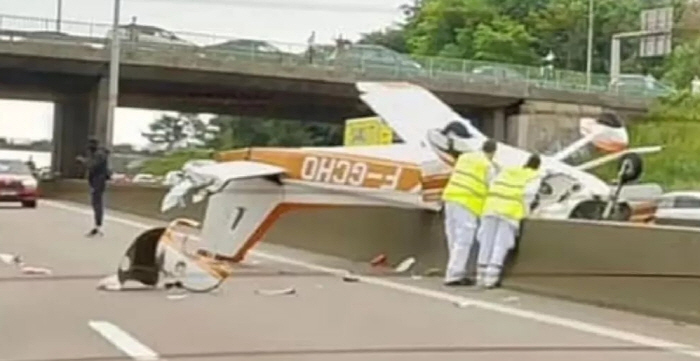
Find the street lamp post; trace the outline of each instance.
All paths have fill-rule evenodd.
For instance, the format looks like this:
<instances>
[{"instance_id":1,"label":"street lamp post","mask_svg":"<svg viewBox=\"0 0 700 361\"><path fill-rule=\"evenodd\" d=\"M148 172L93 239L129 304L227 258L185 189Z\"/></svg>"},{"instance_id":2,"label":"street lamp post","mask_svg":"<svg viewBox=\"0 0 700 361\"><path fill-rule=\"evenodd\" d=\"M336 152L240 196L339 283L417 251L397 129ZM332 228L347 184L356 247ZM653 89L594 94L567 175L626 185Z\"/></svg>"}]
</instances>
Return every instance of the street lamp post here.
<instances>
[{"instance_id":1,"label":"street lamp post","mask_svg":"<svg viewBox=\"0 0 700 361\"><path fill-rule=\"evenodd\" d=\"M114 0L114 14L112 30L111 43L109 77L109 89L106 127L105 144L109 146L112 142L112 138L114 123L114 116L118 101L118 91L120 51L120 38L118 30L120 14L120 4L121 0Z\"/></svg>"},{"instance_id":2,"label":"street lamp post","mask_svg":"<svg viewBox=\"0 0 700 361\"><path fill-rule=\"evenodd\" d=\"M59 32L61 31L62 13L62 0L57 0L57 6L56 25L56 31Z\"/></svg>"},{"instance_id":3,"label":"street lamp post","mask_svg":"<svg viewBox=\"0 0 700 361\"><path fill-rule=\"evenodd\" d=\"M590 90L591 84L592 69L593 37L594 15L594 0L589 0L589 12L588 33L587 54L586 77L587 81L586 82L587 90Z\"/></svg>"}]
</instances>

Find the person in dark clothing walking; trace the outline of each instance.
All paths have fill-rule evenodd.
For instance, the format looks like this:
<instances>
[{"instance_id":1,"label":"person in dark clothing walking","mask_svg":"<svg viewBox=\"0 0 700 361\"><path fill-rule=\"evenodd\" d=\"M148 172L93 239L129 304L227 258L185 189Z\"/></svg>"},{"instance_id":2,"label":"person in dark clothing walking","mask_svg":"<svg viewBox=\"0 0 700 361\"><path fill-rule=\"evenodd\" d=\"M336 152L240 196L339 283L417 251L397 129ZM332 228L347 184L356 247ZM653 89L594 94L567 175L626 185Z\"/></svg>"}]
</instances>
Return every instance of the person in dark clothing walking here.
<instances>
[{"instance_id":1,"label":"person in dark clothing walking","mask_svg":"<svg viewBox=\"0 0 700 361\"><path fill-rule=\"evenodd\" d=\"M87 157L79 156L77 159L86 166L88 181L90 188L91 203L93 208L95 227L86 235L90 237L102 234L102 227L104 212L104 194L107 182L111 177L109 166L109 151L99 145L98 139L90 139L88 142Z\"/></svg>"}]
</instances>

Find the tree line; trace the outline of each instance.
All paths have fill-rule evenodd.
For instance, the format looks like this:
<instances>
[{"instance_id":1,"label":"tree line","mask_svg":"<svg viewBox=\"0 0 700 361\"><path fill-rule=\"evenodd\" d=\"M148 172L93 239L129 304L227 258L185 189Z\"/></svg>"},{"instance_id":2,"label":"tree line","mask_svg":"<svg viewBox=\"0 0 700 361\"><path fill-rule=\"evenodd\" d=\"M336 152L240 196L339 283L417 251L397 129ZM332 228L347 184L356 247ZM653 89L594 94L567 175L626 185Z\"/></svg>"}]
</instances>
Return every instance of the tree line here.
<instances>
[{"instance_id":1,"label":"tree line","mask_svg":"<svg viewBox=\"0 0 700 361\"><path fill-rule=\"evenodd\" d=\"M587 56L589 0L415 0L412 4L404 6L404 20L392 26L365 34L359 42L379 44L400 52L418 55L500 62L536 66L543 66L550 51L555 55L554 68L578 71L586 71ZM656 79L663 79L681 88L687 87L695 74L700 74L699 52L700 6L695 0L594 0L594 28L592 52L592 72L609 74L610 66L611 37L617 33L641 30L641 10L671 5L674 9L673 52L671 56L646 58L640 57L638 40L623 41L621 48L621 71L625 73L653 75Z\"/></svg>"},{"instance_id":2,"label":"tree line","mask_svg":"<svg viewBox=\"0 0 700 361\"><path fill-rule=\"evenodd\" d=\"M206 122L197 114L185 113L174 115L165 114L149 125L149 131L141 133L152 144L159 146L166 152L171 152L178 149L191 149L220 150L260 146L305 146L338 145L342 144L343 128L342 124L333 124L261 118L227 115L218 115Z\"/></svg>"}]
</instances>

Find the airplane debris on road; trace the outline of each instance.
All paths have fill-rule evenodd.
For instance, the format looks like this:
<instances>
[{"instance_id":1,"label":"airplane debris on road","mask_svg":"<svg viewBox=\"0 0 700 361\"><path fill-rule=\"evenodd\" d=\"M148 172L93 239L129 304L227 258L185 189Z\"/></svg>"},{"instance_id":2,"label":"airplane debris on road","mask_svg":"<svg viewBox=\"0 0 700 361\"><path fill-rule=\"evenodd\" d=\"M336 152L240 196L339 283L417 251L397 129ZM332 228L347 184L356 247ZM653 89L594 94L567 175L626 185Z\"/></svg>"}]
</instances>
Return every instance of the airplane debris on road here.
<instances>
[{"instance_id":1,"label":"airplane debris on road","mask_svg":"<svg viewBox=\"0 0 700 361\"><path fill-rule=\"evenodd\" d=\"M21 271L23 274L36 275L51 275L52 271L49 269L40 267L24 266L22 268L21 266Z\"/></svg>"},{"instance_id":2,"label":"airplane debris on road","mask_svg":"<svg viewBox=\"0 0 700 361\"><path fill-rule=\"evenodd\" d=\"M298 293L294 287L289 287L289 288L270 290L256 290L255 293L260 295L267 296L273 296L290 295L294 295Z\"/></svg>"},{"instance_id":3,"label":"airplane debris on road","mask_svg":"<svg viewBox=\"0 0 700 361\"><path fill-rule=\"evenodd\" d=\"M20 256L19 255L9 254L0 254L0 261L8 265L12 265L17 266L22 264L22 260Z\"/></svg>"},{"instance_id":4,"label":"airplane debris on road","mask_svg":"<svg viewBox=\"0 0 700 361\"><path fill-rule=\"evenodd\" d=\"M398 273L402 273L406 272L412 268L416 261L417 260L413 257L409 257L401 262L397 267L396 265L395 271Z\"/></svg>"}]
</instances>

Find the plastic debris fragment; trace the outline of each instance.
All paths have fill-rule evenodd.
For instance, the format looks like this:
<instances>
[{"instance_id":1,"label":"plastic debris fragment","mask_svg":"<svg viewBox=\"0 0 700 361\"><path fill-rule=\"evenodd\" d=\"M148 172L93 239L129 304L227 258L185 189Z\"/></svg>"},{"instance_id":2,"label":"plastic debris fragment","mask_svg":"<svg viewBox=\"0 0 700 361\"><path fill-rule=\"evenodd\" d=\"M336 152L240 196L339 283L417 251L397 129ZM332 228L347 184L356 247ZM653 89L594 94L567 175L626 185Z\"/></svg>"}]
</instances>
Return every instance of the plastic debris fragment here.
<instances>
[{"instance_id":1,"label":"plastic debris fragment","mask_svg":"<svg viewBox=\"0 0 700 361\"><path fill-rule=\"evenodd\" d=\"M503 302L510 303L512 303L519 302L520 298L516 296L511 296L503 298Z\"/></svg>"},{"instance_id":2,"label":"plastic debris fragment","mask_svg":"<svg viewBox=\"0 0 700 361\"><path fill-rule=\"evenodd\" d=\"M25 266L21 268L22 273L26 274L35 275L51 275L52 271L50 269L38 267Z\"/></svg>"},{"instance_id":3,"label":"plastic debris fragment","mask_svg":"<svg viewBox=\"0 0 700 361\"><path fill-rule=\"evenodd\" d=\"M111 291L119 291L123 288L122 287L118 280L117 276L113 276L109 276L102 279L98 282L97 288L98 290Z\"/></svg>"},{"instance_id":4,"label":"plastic debris fragment","mask_svg":"<svg viewBox=\"0 0 700 361\"><path fill-rule=\"evenodd\" d=\"M292 287L287 288L274 290L256 290L255 293L260 295L267 296L275 296L288 295L292 295L296 294L296 289Z\"/></svg>"},{"instance_id":5,"label":"plastic debris fragment","mask_svg":"<svg viewBox=\"0 0 700 361\"><path fill-rule=\"evenodd\" d=\"M7 254L0 254L0 261L8 265L18 265L22 264L22 261L20 256L19 255Z\"/></svg>"},{"instance_id":6,"label":"plastic debris fragment","mask_svg":"<svg viewBox=\"0 0 700 361\"><path fill-rule=\"evenodd\" d=\"M473 304L473 303L469 301L458 301L460 302L456 302L452 303L455 304L453 305L459 308L466 308L474 305Z\"/></svg>"},{"instance_id":7,"label":"plastic debris fragment","mask_svg":"<svg viewBox=\"0 0 700 361\"><path fill-rule=\"evenodd\" d=\"M401 262L397 267L396 265L395 271L399 273L403 273L409 270L415 264L416 260L414 257L409 257Z\"/></svg>"},{"instance_id":8,"label":"plastic debris fragment","mask_svg":"<svg viewBox=\"0 0 700 361\"><path fill-rule=\"evenodd\" d=\"M189 296L186 294L170 294L166 296L167 299L172 300L181 300L186 298Z\"/></svg>"},{"instance_id":9,"label":"plastic debris fragment","mask_svg":"<svg viewBox=\"0 0 700 361\"><path fill-rule=\"evenodd\" d=\"M358 276L354 275L349 271L348 271L343 275L342 280L345 282L359 282L359 280L360 280Z\"/></svg>"},{"instance_id":10,"label":"plastic debris fragment","mask_svg":"<svg viewBox=\"0 0 700 361\"><path fill-rule=\"evenodd\" d=\"M429 269L424 272L424 276L429 277L438 277L442 275L442 270L437 268L432 268L430 269Z\"/></svg>"},{"instance_id":11,"label":"plastic debris fragment","mask_svg":"<svg viewBox=\"0 0 700 361\"><path fill-rule=\"evenodd\" d=\"M384 254L380 254L374 258L370 261L370 264L374 267L386 266L387 262L387 256Z\"/></svg>"}]
</instances>

